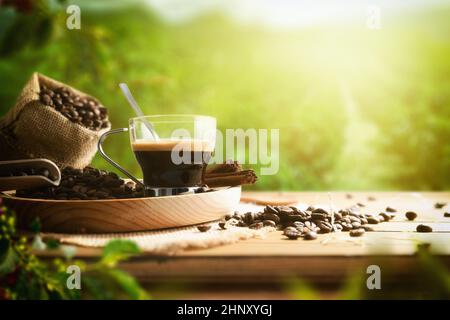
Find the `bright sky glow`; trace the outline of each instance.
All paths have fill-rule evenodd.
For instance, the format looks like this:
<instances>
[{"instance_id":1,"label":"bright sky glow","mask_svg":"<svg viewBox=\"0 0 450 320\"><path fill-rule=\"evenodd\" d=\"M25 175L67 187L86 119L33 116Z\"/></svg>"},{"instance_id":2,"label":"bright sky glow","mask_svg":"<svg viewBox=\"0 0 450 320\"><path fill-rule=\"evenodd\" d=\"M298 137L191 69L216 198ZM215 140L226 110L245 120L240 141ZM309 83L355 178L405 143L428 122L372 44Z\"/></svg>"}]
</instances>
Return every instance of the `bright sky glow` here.
<instances>
[{"instance_id":1,"label":"bright sky glow","mask_svg":"<svg viewBox=\"0 0 450 320\"><path fill-rule=\"evenodd\" d=\"M446 2L442 0L188 0L145 0L163 17L170 22L182 22L209 11L221 11L235 19L245 23L253 23L257 22L276 27L296 27L309 26L329 22L365 19L368 5L378 5L384 14L398 14L405 10L442 3Z\"/></svg>"}]
</instances>

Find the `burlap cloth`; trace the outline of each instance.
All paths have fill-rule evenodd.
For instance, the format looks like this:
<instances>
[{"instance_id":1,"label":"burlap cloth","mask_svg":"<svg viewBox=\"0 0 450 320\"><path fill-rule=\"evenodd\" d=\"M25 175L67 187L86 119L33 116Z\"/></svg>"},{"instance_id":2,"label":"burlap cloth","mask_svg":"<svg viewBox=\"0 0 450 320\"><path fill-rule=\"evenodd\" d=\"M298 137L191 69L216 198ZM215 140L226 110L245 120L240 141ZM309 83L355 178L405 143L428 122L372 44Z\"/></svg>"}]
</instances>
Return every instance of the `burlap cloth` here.
<instances>
[{"instance_id":1,"label":"burlap cloth","mask_svg":"<svg viewBox=\"0 0 450 320\"><path fill-rule=\"evenodd\" d=\"M109 127L96 131L90 130L78 124L72 122L50 106L46 106L39 100L40 84L45 84L48 88L69 87L75 94L85 97L92 97L74 88L35 72L24 87L14 106L0 120L0 160L11 160L29 158L45 158L53 161L60 167L66 167L83 168L90 163L97 150L97 143L100 136L111 128Z\"/></svg>"},{"instance_id":2,"label":"burlap cloth","mask_svg":"<svg viewBox=\"0 0 450 320\"><path fill-rule=\"evenodd\" d=\"M134 241L140 248L144 252L155 254L171 255L184 250L193 249L204 249L239 242L237 241L253 238L262 238L269 232L275 228L267 227L257 230L253 230L248 228L232 227L226 230L222 230L217 223L212 223L209 231L205 232L201 232L194 226L161 230L126 233L98 234L65 234L43 233L41 237L55 239L62 243L79 246L100 248L105 246L108 242L114 239L124 239ZM238 212L259 211L262 207L249 204L239 204Z\"/></svg>"}]
</instances>

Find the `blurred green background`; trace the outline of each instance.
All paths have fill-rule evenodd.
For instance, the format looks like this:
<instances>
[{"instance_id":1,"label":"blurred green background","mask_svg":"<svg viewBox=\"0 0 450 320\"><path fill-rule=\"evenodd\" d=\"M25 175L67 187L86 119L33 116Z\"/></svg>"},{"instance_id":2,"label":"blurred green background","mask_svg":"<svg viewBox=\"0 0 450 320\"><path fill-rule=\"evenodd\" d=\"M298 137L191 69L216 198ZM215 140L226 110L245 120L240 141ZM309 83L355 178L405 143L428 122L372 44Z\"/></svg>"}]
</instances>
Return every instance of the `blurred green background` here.
<instances>
[{"instance_id":1,"label":"blurred green background","mask_svg":"<svg viewBox=\"0 0 450 320\"><path fill-rule=\"evenodd\" d=\"M217 117L219 129L234 128L280 128L280 169L278 175L261 177L253 189L294 190L449 190L450 183L450 6L443 1L371 1L381 7L381 30L367 28L365 1L343 1L337 6L327 1L263 1L173 1L111 1L5 0L0 9L0 115L4 114L14 103L22 87L33 71L38 71L97 97L108 107L113 127L127 126L127 118L134 116L118 88L118 82L126 82L147 114L178 113L208 114ZM107 150L113 158L137 174L138 168L128 145L128 136L108 141ZM67 4L78 4L81 9L81 30L67 30ZM112 170L106 162L96 156L92 165Z\"/></svg>"}]
</instances>

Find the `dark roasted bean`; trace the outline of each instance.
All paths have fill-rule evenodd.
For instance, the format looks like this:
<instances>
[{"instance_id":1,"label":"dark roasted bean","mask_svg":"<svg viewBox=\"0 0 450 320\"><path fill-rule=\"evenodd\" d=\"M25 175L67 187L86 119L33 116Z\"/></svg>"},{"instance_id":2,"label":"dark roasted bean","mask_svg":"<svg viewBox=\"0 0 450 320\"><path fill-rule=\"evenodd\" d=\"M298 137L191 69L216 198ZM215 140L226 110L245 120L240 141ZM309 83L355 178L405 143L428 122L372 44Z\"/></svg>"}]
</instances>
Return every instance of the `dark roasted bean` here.
<instances>
[{"instance_id":1,"label":"dark roasted bean","mask_svg":"<svg viewBox=\"0 0 450 320\"><path fill-rule=\"evenodd\" d=\"M433 231L433 230L430 226L422 224L420 224L416 227L416 231L422 233L428 233Z\"/></svg>"},{"instance_id":2,"label":"dark roasted bean","mask_svg":"<svg viewBox=\"0 0 450 320\"><path fill-rule=\"evenodd\" d=\"M353 222L352 224L352 228L354 229L358 229L361 228L362 224L361 226L361 223L357 222Z\"/></svg>"},{"instance_id":3,"label":"dark roasted bean","mask_svg":"<svg viewBox=\"0 0 450 320\"><path fill-rule=\"evenodd\" d=\"M263 219L266 220L271 220L275 222L276 224L280 223L280 218L278 217L279 216L273 213L267 212L263 214Z\"/></svg>"},{"instance_id":4,"label":"dark roasted bean","mask_svg":"<svg viewBox=\"0 0 450 320\"><path fill-rule=\"evenodd\" d=\"M274 221L270 220L264 220L263 222L263 226L274 227L276 227L276 223Z\"/></svg>"},{"instance_id":5,"label":"dark roasted bean","mask_svg":"<svg viewBox=\"0 0 450 320\"><path fill-rule=\"evenodd\" d=\"M316 232L312 231L307 231L309 232L304 233L303 238L306 240L312 240L317 239L317 236Z\"/></svg>"},{"instance_id":6,"label":"dark roasted bean","mask_svg":"<svg viewBox=\"0 0 450 320\"><path fill-rule=\"evenodd\" d=\"M320 228L320 232L323 233L328 233L332 231L333 230L332 226L329 222L321 221L316 225Z\"/></svg>"},{"instance_id":7,"label":"dark roasted bean","mask_svg":"<svg viewBox=\"0 0 450 320\"><path fill-rule=\"evenodd\" d=\"M405 213L406 218L411 221L415 220L417 217L417 213L416 213L412 211L409 211Z\"/></svg>"},{"instance_id":8,"label":"dark roasted bean","mask_svg":"<svg viewBox=\"0 0 450 320\"><path fill-rule=\"evenodd\" d=\"M327 214L323 213L322 213L315 212L311 213L311 219L314 220L326 220L327 218Z\"/></svg>"},{"instance_id":9,"label":"dark roasted bean","mask_svg":"<svg viewBox=\"0 0 450 320\"><path fill-rule=\"evenodd\" d=\"M296 228L292 227L288 227L284 230L283 234L291 240L294 240L299 239L297 238L301 236L301 234Z\"/></svg>"},{"instance_id":10,"label":"dark roasted bean","mask_svg":"<svg viewBox=\"0 0 450 320\"><path fill-rule=\"evenodd\" d=\"M206 232L211 229L211 225L200 225L196 227L198 228L197 229L201 232Z\"/></svg>"},{"instance_id":11,"label":"dark roasted bean","mask_svg":"<svg viewBox=\"0 0 450 320\"><path fill-rule=\"evenodd\" d=\"M358 229L351 230L349 233L350 236L353 237L359 237L363 235L364 235L365 231L366 230L362 228L358 228Z\"/></svg>"},{"instance_id":12,"label":"dark roasted bean","mask_svg":"<svg viewBox=\"0 0 450 320\"><path fill-rule=\"evenodd\" d=\"M393 208L388 206L389 207L386 207L385 211L388 212L392 213L393 212L397 212L397 210Z\"/></svg>"},{"instance_id":13,"label":"dark roasted bean","mask_svg":"<svg viewBox=\"0 0 450 320\"><path fill-rule=\"evenodd\" d=\"M370 217L368 217L367 220L369 224L378 224L380 222L379 219L376 218L372 216Z\"/></svg>"},{"instance_id":14,"label":"dark roasted bean","mask_svg":"<svg viewBox=\"0 0 450 320\"><path fill-rule=\"evenodd\" d=\"M273 206L267 205L264 210L267 213L278 214L278 212Z\"/></svg>"},{"instance_id":15,"label":"dark roasted bean","mask_svg":"<svg viewBox=\"0 0 450 320\"><path fill-rule=\"evenodd\" d=\"M440 209L446 206L448 204L444 202L436 202L434 206L436 209Z\"/></svg>"},{"instance_id":16,"label":"dark roasted bean","mask_svg":"<svg viewBox=\"0 0 450 320\"><path fill-rule=\"evenodd\" d=\"M370 226L368 225L363 225L362 228L367 232L371 232L375 230Z\"/></svg>"},{"instance_id":17,"label":"dark roasted bean","mask_svg":"<svg viewBox=\"0 0 450 320\"><path fill-rule=\"evenodd\" d=\"M313 210L312 209L312 213L316 213L328 215L328 211L322 208L317 208Z\"/></svg>"},{"instance_id":18,"label":"dark roasted bean","mask_svg":"<svg viewBox=\"0 0 450 320\"><path fill-rule=\"evenodd\" d=\"M450 217L450 212L445 212L444 215L444 217Z\"/></svg>"},{"instance_id":19,"label":"dark roasted bean","mask_svg":"<svg viewBox=\"0 0 450 320\"><path fill-rule=\"evenodd\" d=\"M261 229L263 227L263 223L261 222L257 222L255 223L254 223L250 225L249 226L250 229Z\"/></svg>"},{"instance_id":20,"label":"dark roasted bean","mask_svg":"<svg viewBox=\"0 0 450 320\"><path fill-rule=\"evenodd\" d=\"M379 212L379 216L383 217L384 219L384 221L389 221L391 219L390 215L387 214L383 212L381 212L380 214Z\"/></svg>"}]
</instances>

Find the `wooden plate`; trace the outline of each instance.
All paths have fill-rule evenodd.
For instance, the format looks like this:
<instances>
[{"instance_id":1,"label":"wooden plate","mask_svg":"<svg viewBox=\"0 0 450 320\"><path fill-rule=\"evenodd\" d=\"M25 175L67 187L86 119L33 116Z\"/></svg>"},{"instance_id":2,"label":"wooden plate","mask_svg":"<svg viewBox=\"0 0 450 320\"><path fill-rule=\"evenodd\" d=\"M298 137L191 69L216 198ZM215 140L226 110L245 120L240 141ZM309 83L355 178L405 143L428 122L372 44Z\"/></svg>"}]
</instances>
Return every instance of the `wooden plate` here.
<instances>
[{"instance_id":1,"label":"wooden plate","mask_svg":"<svg viewBox=\"0 0 450 320\"><path fill-rule=\"evenodd\" d=\"M70 233L96 233L129 232L177 227L204 223L219 219L224 215L234 211L239 202L241 194L241 187L232 187L204 193L148 198L126 199L92 200L49 200L18 198L3 192L2 196L6 205L16 211L18 226L24 229L28 228L35 217L40 218L43 232Z\"/></svg>"}]
</instances>

